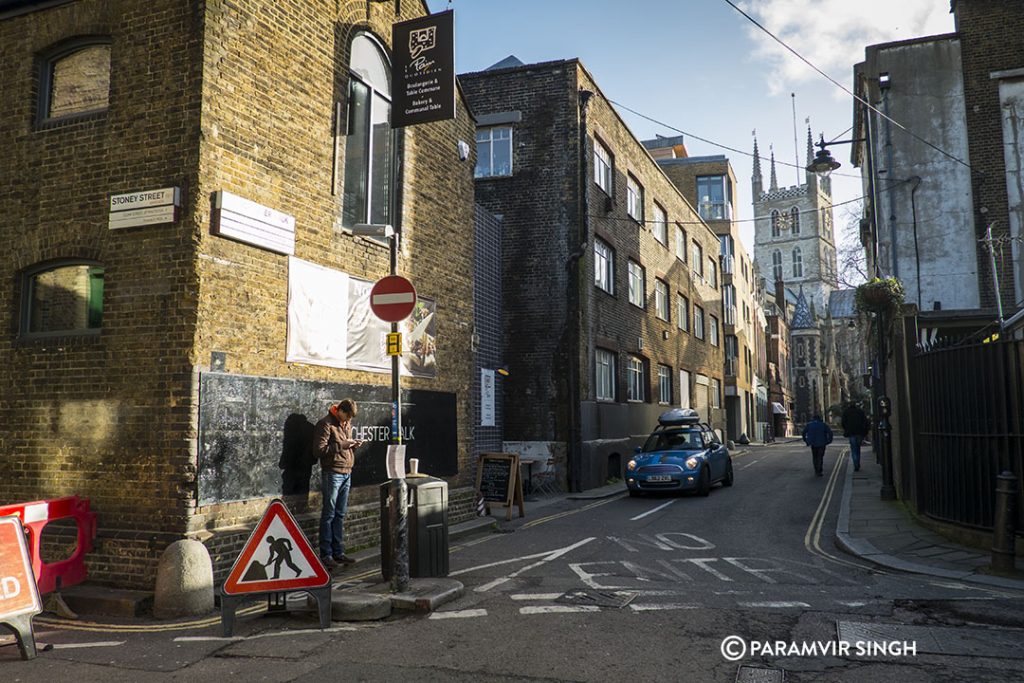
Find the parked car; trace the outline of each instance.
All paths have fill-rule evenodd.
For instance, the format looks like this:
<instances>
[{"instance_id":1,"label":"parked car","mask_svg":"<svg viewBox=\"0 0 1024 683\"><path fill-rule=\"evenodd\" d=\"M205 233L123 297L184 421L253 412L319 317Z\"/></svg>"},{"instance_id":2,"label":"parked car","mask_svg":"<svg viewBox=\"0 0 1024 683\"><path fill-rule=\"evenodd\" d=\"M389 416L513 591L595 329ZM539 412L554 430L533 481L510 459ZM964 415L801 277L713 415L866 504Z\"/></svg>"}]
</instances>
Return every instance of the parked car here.
<instances>
[{"instance_id":1,"label":"parked car","mask_svg":"<svg viewBox=\"0 0 1024 683\"><path fill-rule=\"evenodd\" d=\"M708 424L700 422L698 413L691 409L674 409L659 415L659 423L642 447L638 447L634 456L626 465L626 484L630 495L636 496L649 492L672 491L694 491L706 497L715 483L721 482L724 487L732 486L734 479L732 461L727 448Z\"/></svg>"}]
</instances>

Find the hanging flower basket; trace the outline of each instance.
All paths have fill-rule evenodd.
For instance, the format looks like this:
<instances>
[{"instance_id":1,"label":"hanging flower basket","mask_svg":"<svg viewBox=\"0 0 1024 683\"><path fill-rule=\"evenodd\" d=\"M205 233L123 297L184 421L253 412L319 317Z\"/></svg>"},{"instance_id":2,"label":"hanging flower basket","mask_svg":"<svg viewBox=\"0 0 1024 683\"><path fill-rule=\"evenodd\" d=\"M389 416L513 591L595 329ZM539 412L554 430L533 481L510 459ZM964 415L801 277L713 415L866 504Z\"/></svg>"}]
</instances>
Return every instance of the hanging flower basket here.
<instances>
[{"instance_id":1,"label":"hanging flower basket","mask_svg":"<svg viewBox=\"0 0 1024 683\"><path fill-rule=\"evenodd\" d=\"M888 312L896 310L904 303L904 289L901 282L895 278L875 278L870 281L856 287L855 302L856 309L860 312Z\"/></svg>"}]
</instances>

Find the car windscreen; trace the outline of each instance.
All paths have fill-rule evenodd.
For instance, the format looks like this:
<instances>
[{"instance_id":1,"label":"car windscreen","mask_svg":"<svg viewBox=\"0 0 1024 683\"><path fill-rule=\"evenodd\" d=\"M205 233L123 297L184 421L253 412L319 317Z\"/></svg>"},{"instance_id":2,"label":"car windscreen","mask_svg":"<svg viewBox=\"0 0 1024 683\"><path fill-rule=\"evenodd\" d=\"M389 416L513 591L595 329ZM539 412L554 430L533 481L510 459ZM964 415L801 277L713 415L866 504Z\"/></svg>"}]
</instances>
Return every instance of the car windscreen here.
<instances>
[{"instance_id":1,"label":"car windscreen","mask_svg":"<svg viewBox=\"0 0 1024 683\"><path fill-rule=\"evenodd\" d=\"M700 431L680 430L662 430L654 433L649 437L642 450L648 452L667 450L702 450L703 446Z\"/></svg>"}]
</instances>

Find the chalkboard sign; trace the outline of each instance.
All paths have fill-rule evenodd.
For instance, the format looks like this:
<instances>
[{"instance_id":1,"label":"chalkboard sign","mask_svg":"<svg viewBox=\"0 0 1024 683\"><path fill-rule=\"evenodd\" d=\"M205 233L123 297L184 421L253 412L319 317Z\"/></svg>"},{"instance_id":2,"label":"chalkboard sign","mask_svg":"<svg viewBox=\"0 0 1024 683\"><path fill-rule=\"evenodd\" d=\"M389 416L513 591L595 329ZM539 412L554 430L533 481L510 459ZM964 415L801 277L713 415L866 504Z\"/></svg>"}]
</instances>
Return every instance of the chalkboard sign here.
<instances>
[{"instance_id":1,"label":"chalkboard sign","mask_svg":"<svg viewBox=\"0 0 1024 683\"><path fill-rule=\"evenodd\" d=\"M506 519L511 520L512 508L516 503L519 508L519 516L524 517L524 507L519 455L502 453L483 453L479 459L476 488L479 496L484 502L486 510L490 514L490 503L496 503L506 507Z\"/></svg>"},{"instance_id":2,"label":"chalkboard sign","mask_svg":"<svg viewBox=\"0 0 1024 683\"><path fill-rule=\"evenodd\" d=\"M304 468L294 467L296 474L287 467L305 451L314 424L326 414L330 405L351 396L360 408L353 426L353 437L367 442L357 450L352 486L377 484L387 480L386 455L391 426L390 387L347 384L205 372L200 375L200 396L198 454L198 496L200 505L281 495L319 488L320 466L307 461ZM419 459L422 473L445 478L458 473L457 405L454 393L417 390L402 391L402 428L407 457Z\"/></svg>"}]
</instances>

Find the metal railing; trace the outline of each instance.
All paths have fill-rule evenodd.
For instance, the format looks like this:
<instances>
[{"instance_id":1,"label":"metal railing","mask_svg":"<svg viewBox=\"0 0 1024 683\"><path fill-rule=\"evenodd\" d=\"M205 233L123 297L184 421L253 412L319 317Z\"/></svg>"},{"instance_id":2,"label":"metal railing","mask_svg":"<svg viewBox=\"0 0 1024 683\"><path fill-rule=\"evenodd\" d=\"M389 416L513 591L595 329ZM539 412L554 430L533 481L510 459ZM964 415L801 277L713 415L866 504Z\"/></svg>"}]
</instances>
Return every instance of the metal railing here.
<instances>
[{"instance_id":1,"label":"metal railing","mask_svg":"<svg viewBox=\"0 0 1024 683\"><path fill-rule=\"evenodd\" d=\"M910 393L914 410L919 509L934 518L970 526L990 529L993 525L997 475L1008 470L1017 475L1017 500L1022 501L1021 476L1024 457L1024 341L999 341L924 351L912 357ZM1024 529L1024 505L1016 505L1017 529Z\"/></svg>"}]
</instances>

